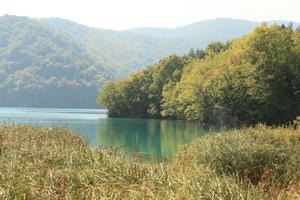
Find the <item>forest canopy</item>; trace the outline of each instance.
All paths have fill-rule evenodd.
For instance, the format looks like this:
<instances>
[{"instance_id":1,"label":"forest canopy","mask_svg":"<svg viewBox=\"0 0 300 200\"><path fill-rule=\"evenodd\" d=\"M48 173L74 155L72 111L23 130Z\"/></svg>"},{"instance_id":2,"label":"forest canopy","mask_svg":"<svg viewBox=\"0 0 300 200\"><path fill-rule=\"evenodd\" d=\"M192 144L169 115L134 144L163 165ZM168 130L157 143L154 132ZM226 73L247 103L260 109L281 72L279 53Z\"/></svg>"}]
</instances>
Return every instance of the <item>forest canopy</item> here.
<instances>
[{"instance_id":1,"label":"forest canopy","mask_svg":"<svg viewBox=\"0 0 300 200\"><path fill-rule=\"evenodd\" d=\"M114 75L114 71L104 66L101 61L93 57L88 50L84 48L62 33L26 17L5 16L0 18L0 102L1 106L36 107L69 107L67 108L81 107L92 108L96 106L95 98L97 98L98 88L107 80L112 79Z\"/></svg>"},{"instance_id":2,"label":"forest canopy","mask_svg":"<svg viewBox=\"0 0 300 200\"><path fill-rule=\"evenodd\" d=\"M179 56L173 55L163 58L159 63L149 66L144 70L131 74L128 79L108 82L104 85L97 102L109 109L109 115L113 117L132 117L159 118L195 120L205 123L216 124L254 124L260 122L271 124L287 123L299 115L300 105L300 28L295 30L290 26L269 25L263 24L246 36L233 40L225 44L218 42L210 44L205 50L191 50L186 56Z\"/></svg>"}]
</instances>

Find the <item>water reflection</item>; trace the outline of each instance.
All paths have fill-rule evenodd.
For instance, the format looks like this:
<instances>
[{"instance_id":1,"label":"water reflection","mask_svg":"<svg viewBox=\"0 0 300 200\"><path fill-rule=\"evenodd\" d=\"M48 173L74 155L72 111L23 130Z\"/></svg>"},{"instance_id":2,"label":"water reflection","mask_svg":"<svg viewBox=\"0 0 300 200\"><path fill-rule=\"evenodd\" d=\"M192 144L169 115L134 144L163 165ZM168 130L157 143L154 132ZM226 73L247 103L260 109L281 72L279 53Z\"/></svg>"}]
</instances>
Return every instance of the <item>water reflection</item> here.
<instances>
[{"instance_id":1,"label":"water reflection","mask_svg":"<svg viewBox=\"0 0 300 200\"><path fill-rule=\"evenodd\" d=\"M144 156L166 157L173 158L183 144L188 144L194 139L203 135L206 131L195 123L191 123L178 121L158 120L130 119L111 119L107 118L105 110L87 109L66 109L44 108L0 108L0 124L28 124L46 127L51 127L56 126L69 128L77 132L80 136L84 137L91 146L95 148L99 146L102 147L110 147L117 148L123 146L122 150L134 155L137 152L142 152Z\"/></svg>"},{"instance_id":2,"label":"water reflection","mask_svg":"<svg viewBox=\"0 0 300 200\"><path fill-rule=\"evenodd\" d=\"M177 121L159 120L128 119L104 119L97 122L97 133L98 141L101 147L111 147L116 148L120 147L128 153L133 154L138 151L145 155L173 158L183 145L190 143L194 139L208 132L202 128L198 124Z\"/></svg>"}]
</instances>

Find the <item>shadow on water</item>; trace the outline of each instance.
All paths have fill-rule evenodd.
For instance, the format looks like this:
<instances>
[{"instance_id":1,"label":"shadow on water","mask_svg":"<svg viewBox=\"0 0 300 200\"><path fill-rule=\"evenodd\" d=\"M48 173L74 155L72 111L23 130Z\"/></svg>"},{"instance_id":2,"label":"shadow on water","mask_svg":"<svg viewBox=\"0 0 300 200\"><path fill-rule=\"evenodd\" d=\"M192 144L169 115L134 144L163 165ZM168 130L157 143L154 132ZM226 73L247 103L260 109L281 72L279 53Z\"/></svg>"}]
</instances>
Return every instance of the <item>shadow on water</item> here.
<instances>
[{"instance_id":1,"label":"shadow on water","mask_svg":"<svg viewBox=\"0 0 300 200\"><path fill-rule=\"evenodd\" d=\"M116 148L121 147L123 151L132 155L140 152L144 158L148 157L169 158L173 158L183 145L190 143L194 139L208 132L196 123L183 122L181 121L159 120L135 119L112 119L108 118L97 121L97 136L100 147L109 147Z\"/></svg>"}]
</instances>

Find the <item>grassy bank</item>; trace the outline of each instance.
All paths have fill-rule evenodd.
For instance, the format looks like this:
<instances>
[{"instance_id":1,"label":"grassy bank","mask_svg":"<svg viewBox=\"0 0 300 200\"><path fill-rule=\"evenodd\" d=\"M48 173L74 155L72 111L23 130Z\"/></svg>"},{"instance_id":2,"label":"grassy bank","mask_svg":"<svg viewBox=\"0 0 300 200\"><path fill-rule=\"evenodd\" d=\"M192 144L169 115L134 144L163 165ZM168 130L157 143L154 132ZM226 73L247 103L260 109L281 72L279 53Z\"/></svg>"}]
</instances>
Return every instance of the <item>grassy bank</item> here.
<instances>
[{"instance_id":1,"label":"grassy bank","mask_svg":"<svg viewBox=\"0 0 300 200\"><path fill-rule=\"evenodd\" d=\"M252 199L300 199L300 131L280 128L272 129L261 126L243 130L226 132L216 135L209 135L197 140L191 145L183 150L173 162L145 163L136 158L129 159L118 152L111 150L92 150L84 140L67 130L55 128L49 129L38 128L29 126L0 126L0 199L182 199Z\"/></svg>"}]
</instances>

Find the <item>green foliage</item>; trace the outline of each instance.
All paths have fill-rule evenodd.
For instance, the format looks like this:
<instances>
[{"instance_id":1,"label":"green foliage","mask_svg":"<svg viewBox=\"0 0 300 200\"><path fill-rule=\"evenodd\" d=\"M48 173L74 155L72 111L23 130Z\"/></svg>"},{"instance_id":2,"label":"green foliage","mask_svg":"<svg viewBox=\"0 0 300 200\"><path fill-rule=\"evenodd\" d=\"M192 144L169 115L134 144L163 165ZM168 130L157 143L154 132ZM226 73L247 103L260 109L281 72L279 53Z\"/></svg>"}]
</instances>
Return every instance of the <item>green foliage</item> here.
<instances>
[{"instance_id":1,"label":"green foliage","mask_svg":"<svg viewBox=\"0 0 300 200\"><path fill-rule=\"evenodd\" d=\"M203 60L195 60L189 63L185 68L181 81L174 86L172 91L166 92L163 99L164 115L182 119L198 120L202 122L217 124L235 125L239 123L253 124L259 122L265 122L271 124L285 123L294 119L300 111L299 102L299 70L300 62L299 58L300 52L298 48L299 43L298 38L298 32L288 28L283 29L276 25L270 27L266 26L258 27L250 34L240 39L233 40L227 49L207 57Z\"/></svg>"},{"instance_id":2,"label":"green foliage","mask_svg":"<svg viewBox=\"0 0 300 200\"><path fill-rule=\"evenodd\" d=\"M131 74L127 80L123 80L116 82L111 82L113 81L108 82L103 86L101 94L99 95L98 102L109 110L109 116L130 117L147 117L148 113L147 114L148 102L148 95L151 78L147 73L147 71L143 72L139 72Z\"/></svg>"},{"instance_id":3,"label":"green foliage","mask_svg":"<svg viewBox=\"0 0 300 200\"><path fill-rule=\"evenodd\" d=\"M94 57L85 49L58 31L41 24L31 19L25 17L5 16L0 18L0 92L1 96L0 100L1 106L47 106L51 107L55 106L74 107L96 107L95 100L98 88L107 80L112 78L112 70L103 67L102 62Z\"/></svg>"},{"instance_id":4,"label":"green foliage","mask_svg":"<svg viewBox=\"0 0 300 200\"><path fill-rule=\"evenodd\" d=\"M207 47L205 51L207 52L205 53L211 56L212 56L221 52L222 51L223 51L229 48L229 43L225 44L224 44L220 42L212 42L214 43L210 43Z\"/></svg>"},{"instance_id":5,"label":"green foliage","mask_svg":"<svg viewBox=\"0 0 300 200\"><path fill-rule=\"evenodd\" d=\"M159 117L161 110L160 104L162 99L162 91L166 85L178 82L181 77L183 67L189 58L173 55L163 59L157 64L148 66L148 68L140 72L131 74L128 79L108 83L104 85L99 96L98 101L99 104L106 107L109 111L109 116L136 117Z\"/></svg>"},{"instance_id":6,"label":"green foliage","mask_svg":"<svg viewBox=\"0 0 300 200\"><path fill-rule=\"evenodd\" d=\"M258 117L265 120L270 123L276 123L285 122L294 118L299 112L299 103L295 95L296 93L295 83L298 82L297 77L298 72L293 69L298 68L300 63L295 52L292 50L295 45L293 38L293 29L283 29L277 26L273 26L271 27L261 27L257 29L250 36L248 44L248 50L246 50L247 60L254 67L248 79L249 83L249 94L254 97L257 102L264 105L259 105L261 110L266 111L262 113Z\"/></svg>"},{"instance_id":7,"label":"green foliage","mask_svg":"<svg viewBox=\"0 0 300 200\"><path fill-rule=\"evenodd\" d=\"M24 17L10 16L2 16L0 20L0 100L1 106L63 107L96 107L96 99L99 89L105 80L111 80L115 77L123 77L133 70L142 68L147 64L156 62L160 58L174 52L182 55L191 48L195 49L193 53L187 60L195 60L210 57L210 59L228 50L230 43L224 44L218 42L212 43L205 51L197 48L203 48L212 41L222 41L245 34L258 24L245 21L228 19L219 19L207 21L173 29L155 30L144 29L145 31L136 30L118 31L105 30L87 27L73 22L61 19L32 19ZM150 101L148 108L152 116L159 116L161 112L165 117L186 119L188 118L197 119L197 113L202 109L195 109L198 105L185 103L180 112L169 114L169 108L163 111L161 100L161 87L158 83L159 88L150 87L149 95ZM295 89L295 96L300 99L299 67L295 66L290 68L296 78L292 78L292 84ZM294 45L290 48L296 58L287 61L299 60L299 29L291 35ZM173 88L180 88L173 81L163 86L166 93L181 96L179 91L172 92ZM293 32L290 26L279 27L284 32ZM222 115L231 115L230 109L222 108ZM270 106L279 106L286 99L282 98ZM278 94L273 94L268 98L275 98ZM249 101L248 105L257 106ZM279 111L274 111L271 115L275 115ZM162 102L166 105L170 103L166 101ZM291 76L288 71L285 76ZM176 98L176 105L180 100ZM246 98L247 94L240 97ZM260 118L266 117L259 114ZM211 103L211 107L216 107ZM239 115L239 119L244 117ZM272 85L276 87L284 87Z\"/></svg>"},{"instance_id":8,"label":"green foliage","mask_svg":"<svg viewBox=\"0 0 300 200\"><path fill-rule=\"evenodd\" d=\"M189 57L202 59L206 56L208 52L206 51L205 53L205 51L201 49L200 51L200 49L196 49L196 52L193 48L189 51L188 55Z\"/></svg>"},{"instance_id":9,"label":"green foliage","mask_svg":"<svg viewBox=\"0 0 300 200\"><path fill-rule=\"evenodd\" d=\"M254 124L260 122L271 124L278 124L290 122L300 113L300 47L300 31L276 25L270 26L262 25L249 34L243 37L224 44L217 42L209 44L205 51L191 49L187 56L170 61L171 57L162 60L159 64L149 67L152 82L149 86L147 102L151 111L149 117L163 117L177 119L197 120L204 123L233 126L241 124Z\"/></svg>"}]
</instances>

